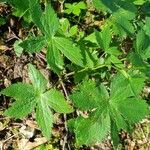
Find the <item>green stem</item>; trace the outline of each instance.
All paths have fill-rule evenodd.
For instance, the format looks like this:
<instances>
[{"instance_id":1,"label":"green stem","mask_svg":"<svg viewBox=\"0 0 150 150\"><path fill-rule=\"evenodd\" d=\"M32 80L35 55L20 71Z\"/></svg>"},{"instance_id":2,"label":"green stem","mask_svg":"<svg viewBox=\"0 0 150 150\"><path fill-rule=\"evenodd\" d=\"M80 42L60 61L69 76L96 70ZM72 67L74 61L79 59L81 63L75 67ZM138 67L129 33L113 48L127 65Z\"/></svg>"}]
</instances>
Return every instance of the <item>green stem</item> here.
<instances>
[{"instance_id":1,"label":"green stem","mask_svg":"<svg viewBox=\"0 0 150 150\"><path fill-rule=\"evenodd\" d=\"M66 77L74 75L76 73L81 73L85 71L92 70L90 71L94 71L101 68L106 67L106 64L101 64L103 65L100 65L96 67L91 69L92 68L85 68L81 70L77 71L74 71L67 74L64 76Z\"/></svg>"}]
</instances>

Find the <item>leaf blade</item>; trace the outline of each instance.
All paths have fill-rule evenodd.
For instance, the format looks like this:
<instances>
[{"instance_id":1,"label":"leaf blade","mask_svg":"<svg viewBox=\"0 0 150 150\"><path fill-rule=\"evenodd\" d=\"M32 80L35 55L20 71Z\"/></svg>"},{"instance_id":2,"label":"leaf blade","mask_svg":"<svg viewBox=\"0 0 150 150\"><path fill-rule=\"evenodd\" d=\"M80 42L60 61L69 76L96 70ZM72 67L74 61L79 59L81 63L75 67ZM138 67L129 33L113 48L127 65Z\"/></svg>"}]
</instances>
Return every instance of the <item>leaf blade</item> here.
<instances>
[{"instance_id":1,"label":"leaf blade","mask_svg":"<svg viewBox=\"0 0 150 150\"><path fill-rule=\"evenodd\" d=\"M84 67L83 62L83 55L82 57L80 49L75 46L74 46L73 42L65 38L61 37L55 37L54 40L54 42L57 48L70 60L74 63L82 67Z\"/></svg>"},{"instance_id":2,"label":"leaf blade","mask_svg":"<svg viewBox=\"0 0 150 150\"><path fill-rule=\"evenodd\" d=\"M19 44L21 47L25 49L25 51L29 52L30 53L36 53L37 51L37 53L41 51L42 49L46 44L46 42L45 37L41 36L37 37L32 37L28 39L23 41L23 42Z\"/></svg>"},{"instance_id":3,"label":"leaf blade","mask_svg":"<svg viewBox=\"0 0 150 150\"><path fill-rule=\"evenodd\" d=\"M38 101L36 109L36 120L41 130L43 135L48 139L50 139L51 134L51 130L53 129L51 129L53 125L53 116L51 111L49 107L48 108L48 104L46 100L45 102L43 99L38 99Z\"/></svg>"},{"instance_id":4,"label":"leaf blade","mask_svg":"<svg viewBox=\"0 0 150 150\"><path fill-rule=\"evenodd\" d=\"M45 99L45 102L47 100L50 107L52 107L56 112L63 113L69 113L73 112L73 108L67 103L65 99L61 92L60 92L55 89L52 89L43 94L43 99Z\"/></svg>"},{"instance_id":5,"label":"leaf blade","mask_svg":"<svg viewBox=\"0 0 150 150\"><path fill-rule=\"evenodd\" d=\"M36 91L37 90L40 92L44 92L46 90L47 86L47 81L43 74L38 70L31 64L28 65L28 69L30 80L31 80L33 85Z\"/></svg>"}]
</instances>

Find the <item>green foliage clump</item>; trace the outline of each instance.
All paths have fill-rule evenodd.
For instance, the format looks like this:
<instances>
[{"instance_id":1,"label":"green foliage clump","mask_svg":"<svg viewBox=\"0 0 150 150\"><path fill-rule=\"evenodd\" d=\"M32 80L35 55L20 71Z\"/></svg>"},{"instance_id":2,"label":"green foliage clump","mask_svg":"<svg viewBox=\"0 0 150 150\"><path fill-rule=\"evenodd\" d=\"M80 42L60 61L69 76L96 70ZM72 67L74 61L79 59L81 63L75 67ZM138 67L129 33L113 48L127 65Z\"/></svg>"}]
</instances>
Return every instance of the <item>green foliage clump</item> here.
<instances>
[{"instance_id":1,"label":"green foliage clump","mask_svg":"<svg viewBox=\"0 0 150 150\"><path fill-rule=\"evenodd\" d=\"M58 1L61 5L61 10L53 10L54 1L50 2L46 1L32 0L25 1L11 0L6 1L14 7L13 15L21 17L37 30L35 34L29 33L27 39L17 41L14 46L17 56L24 51L31 54L36 53L40 53L43 49L46 54L46 60L48 68L57 75L59 79L71 82L75 87L70 93L69 98L77 111L85 113L86 116L80 114L75 118L68 119L68 124L70 131L74 132L76 137L76 142L78 146L87 145L92 145L99 141L102 141L110 133L113 143L114 148L116 150L120 141L119 136L120 131L124 130L130 133L134 129L134 124L139 122L144 118L149 115L149 106L142 94L143 89L149 81L150 73L150 15L149 10L150 0L93 0L92 3L88 1L80 1L72 3L62 1ZM11 107L6 110L4 114L16 118L22 118L26 116L34 110L35 110L37 122L42 131L43 135L49 139L52 127L53 121L52 109L57 112L62 113L69 113L73 112L73 108L66 101L62 93L55 88L47 89L47 81L44 76L30 64L29 67L29 76L32 84L22 83L16 83L5 89L0 92L1 94L12 97L16 100ZM100 23L95 26L96 20Z\"/></svg>"}]
</instances>

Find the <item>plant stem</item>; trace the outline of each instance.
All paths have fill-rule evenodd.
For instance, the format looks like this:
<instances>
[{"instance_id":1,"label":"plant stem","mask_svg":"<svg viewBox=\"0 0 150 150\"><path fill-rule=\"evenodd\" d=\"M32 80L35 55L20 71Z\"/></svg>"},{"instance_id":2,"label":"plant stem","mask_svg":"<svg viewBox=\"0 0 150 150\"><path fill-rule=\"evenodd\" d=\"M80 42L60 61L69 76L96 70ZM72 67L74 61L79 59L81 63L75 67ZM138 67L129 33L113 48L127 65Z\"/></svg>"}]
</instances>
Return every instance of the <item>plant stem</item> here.
<instances>
[{"instance_id":1,"label":"plant stem","mask_svg":"<svg viewBox=\"0 0 150 150\"><path fill-rule=\"evenodd\" d=\"M77 71L74 71L67 74L64 76L66 77L74 75L76 73L81 73L85 71L92 70L90 71L95 71L95 70L108 66L105 64L101 64L103 65L100 65L94 68L85 68L81 70Z\"/></svg>"}]
</instances>

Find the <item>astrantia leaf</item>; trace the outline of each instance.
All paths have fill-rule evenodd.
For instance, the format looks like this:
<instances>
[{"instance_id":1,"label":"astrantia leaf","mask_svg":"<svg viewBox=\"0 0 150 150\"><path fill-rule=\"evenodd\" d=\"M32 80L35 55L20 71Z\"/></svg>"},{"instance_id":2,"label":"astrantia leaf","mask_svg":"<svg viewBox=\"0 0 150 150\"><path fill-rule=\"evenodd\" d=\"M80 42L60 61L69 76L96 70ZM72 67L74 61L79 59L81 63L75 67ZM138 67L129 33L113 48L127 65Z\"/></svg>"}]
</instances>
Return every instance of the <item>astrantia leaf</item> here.
<instances>
[{"instance_id":1,"label":"astrantia leaf","mask_svg":"<svg viewBox=\"0 0 150 150\"><path fill-rule=\"evenodd\" d=\"M149 29L150 23L150 17L146 17L145 19L145 23L144 30L146 34L150 37L150 27Z\"/></svg>"},{"instance_id":2,"label":"astrantia leaf","mask_svg":"<svg viewBox=\"0 0 150 150\"><path fill-rule=\"evenodd\" d=\"M83 56L81 54L81 50L77 47L75 46L73 42L68 39L61 37L56 37L52 40L54 40L54 43L57 48L58 49L71 61L76 64L82 67L84 67L83 62Z\"/></svg>"},{"instance_id":3,"label":"astrantia leaf","mask_svg":"<svg viewBox=\"0 0 150 150\"><path fill-rule=\"evenodd\" d=\"M74 110L73 109L66 101L64 97L61 92L60 92L55 89L52 89L48 91L42 95L43 100L48 101L48 105L52 108L57 112L62 113L70 113Z\"/></svg>"},{"instance_id":4,"label":"astrantia leaf","mask_svg":"<svg viewBox=\"0 0 150 150\"><path fill-rule=\"evenodd\" d=\"M17 84L13 84L10 86L1 91L0 94L3 94L7 96L12 97L15 99L16 99L20 100L24 98L26 99L30 99L28 98L33 97L34 93L34 89L31 85L23 83L15 83Z\"/></svg>"},{"instance_id":5,"label":"astrantia leaf","mask_svg":"<svg viewBox=\"0 0 150 150\"><path fill-rule=\"evenodd\" d=\"M36 102L35 101L35 96L33 87L30 85L29 84L17 83L18 84L14 84L5 89L0 92L0 94L3 94L10 97L14 98L16 100L12 105L12 106L5 111L5 115L12 117L21 118L27 116L27 114L31 113L31 112L35 106Z\"/></svg>"},{"instance_id":6,"label":"astrantia leaf","mask_svg":"<svg viewBox=\"0 0 150 150\"><path fill-rule=\"evenodd\" d=\"M47 86L47 81L41 72L36 69L33 65L29 64L28 66L29 74L30 79L35 89L40 92L44 92L46 90Z\"/></svg>"},{"instance_id":7,"label":"astrantia leaf","mask_svg":"<svg viewBox=\"0 0 150 150\"><path fill-rule=\"evenodd\" d=\"M98 141L100 141L104 139L107 135L110 128L110 123L109 116L106 115L106 116L102 114L99 119L99 120L94 121L92 117L90 119L90 117L86 119L80 117L76 119L75 123L74 127L75 126L76 141L79 146L84 144L87 145L92 145Z\"/></svg>"},{"instance_id":8,"label":"astrantia leaf","mask_svg":"<svg viewBox=\"0 0 150 150\"><path fill-rule=\"evenodd\" d=\"M45 47L46 43L45 37L41 36L37 37L33 37L23 41L23 42L19 44L22 48L24 48L27 52L31 53L40 52L42 49L43 48Z\"/></svg>"},{"instance_id":9,"label":"astrantia leaf","mask_svg":"<svg viewBox=\"0 0 150 150\"><path fill-rule=\"evenodd\" d=\"M95 8L101 11L105 11L112 12L117 10L118 9L115 3L116 0L115 1L113 0L93 0L93 5L94 3Z\"/></svg>"},{"instance_id":10,"label":"astrantia leaf","mask_svg":"<svg viewBox=\"0 0 150 150\"><path fill-rule=\"evenodd\" d=\"M109 47L111 40L111 29L107 26L103 28L101 32L97 32L99 31L95 32L95 34L96 38L99 45L104 51L108 51L107 50Z\"/></svg>"},{"instance_id":11,"label":"astrantia leaf","mask_svg":"<svg viewBox=\"0 0 150 150\"><path fill-rule=\"evenodd\" d=\"M95 82L90 80L91 81L85 81L74 91L70 97L70 98L75 104L79 109L84 110L91 110L98 107L98 103L100 103L102 99L107 99L109 97L108 94L108 93L103 85L98 86L97 87Z\"/></svg>"},{"instance_id":12,"label":"astrantia leaf","mask_svg":"<svg viewBox=\"0 0 150 150\"><path fill-rule=\"evenodd\" d=\"M29 0L23 1L25 0L18 0L20 1L16 0L8 0L8 3L12 5L14 8L13 13L12 11L13 15L14 15L18 17L22 17L26 20L24 21L31 22L31 16L29 12Z\"/></svg>"},{"instance_id":13,"label":"astrantia leaf","mask_svg":"<svg viewBox=\"0 0 150 150\"><path fill-rule=\"evenodd\" d=\"M43 26L41 22L42 12L41 8L39 4L39 0L29 0L29 7L31 16L33 21L41 31L44 31Z\"/></svg>"},{"instance_id":14,"label":"astrantia leaf","mask_svg":"<svg viewBox=\"0 0 150 150\"><path fill-rule=\"evenodd\" d=\"M123 129L127 131L128 130L126 121L125 120L122 116L121 112L119 111L117 106L116 103L115 103L111 100L110 104L111 104L109 108L109 113L111 114L109 114L111 119L113 119L113 120L116 125L118 133L119 133L120 130Z\"/></svg>"},{"instance_id":15,"label":"astrantia leaf","mask_svg":"<svg viewBox=\"0 0 150 150\"><path fill-rule=\"evenodd\" d=\"M111 83L111 98L114 99L126 99L126 98L131 96L135 96L139 95L142 90L142 89L144 86L145 76L139 73L133 73L133 72L128 74L128 77L126 77L122 74L119 74L114 77Z\"/></svg>"},{"instance_id":16,"label":"astrantia leaf","mask_svg":"<svg viewBox=\"0 0 150 150\"><path fill-rule=\"evenodd\" d=\"M120 141L118 133L119 131L117 127L116 123L112 118L111 120L111 131L110 135L111 133L111 138L113 142L113 145L114 149L117 149L118 145Z\"/></svg>"},{"instance_id":17,"label":"astrantia leaf","mask_svg":"<svg viewBox=\"0 0 150 150\"><path fill-rule=\"evenodd\" d=\"M30 113L32 112L36 105L36 101L35 96L25 97L24 98L22 94L22 99L16 99L16 101L11 105L12 106L8 108L4 113L6 115L10 117L21 118L25 117Z\"/></svg>"},{"instance_id":18,"label":"astrantia leaf","mask_svg":"<svg viewBox=\"0 0 150 150\"><path fill-rule=\"evenodd\" d=\"M44 32L47 37L52 37L58 29L59 27L59 21L54 11L50 5L48 4L47 4L43 15L42 16L41 21L44 28Z\"/></svg>"},{"instance_id":19,"label":"astrantia leaf","mask_svg":"<svg viewBox=\"0 0 150 150\"><path fill-rule=\"evenodd\" d=\"M110 24L111 27L112 25L112 31L116 34L121 36L119 37L123 37L123 38L127 36L127 35L131 35L129 36L133 35L134 31L134 25L133 27L132 21L135 17L136 8L135 10L133 7L133 11L122 9L120 9L111 16L107 21L109 21L106 23Z\"/></svg>"},{"instance_id":20,"label":"astrantia leaf","mask_svg":"<svg viewBox=\"0 0 150 150\"><path fill-rule=\"evenodd\" d=\"M133 72L129 71L129 74L125 73L123 74L119 74L112 80L110 92L110 97L106 89L103 85L98 86L92 81L87 81L80 85L78 89L71 95L71 99L74 103L79 109L89 111L88 118L78 117L75 121L71 121L71 129L74 128L77 144L81 145L83 144L88 145L92 144L96 141L102 140L109 131L111 131L112 139L114 143L114 147L117 148L119 142L119 138L118 134L122 128L124 131L131 131L133 124L136 123L149 114L148 105L142 100L137 100L141 91L143 87L145 78L138 72ZM108 126L110 123L111 128L103 128L105 123ZM131 95L133 99L131 101Z\"/></svg>"},{"instance_id":21,"label":"astrantia leaf","mask_svg":"<svg viewBox=\"0 0 150 150\"><path fill-rule=\"evenodd\" d=\"M42 131L43 135L48 139L50 139L51 132L53 124L53 116L51 111L48 105L48 101L46 101L43 99L39 99L37 104L36 111L36 120L39 126Z\"/></svg>"},{"instance_id":22,"label":"astrantia leaf","mask_svg":"<svg viewBox=\"0 0 150 150\"><path fill-rule=\"evenodd\" d=\"M86 82L82 82L84 83L82 84L74 91L70 97L70 98L75 104L79 109L84 110L89 110L95 108L96 108L95 99L94 100L95 96L94 98L95 94L95 88L96 90L95 85L96 87L95 82L91 81L87 82L89 81L84 81Z\"/></svg>"},{"instance_id":23,"label":"astrantia leaf","mask_svg":"<svg viewBox=\"0 0 150 150\"><path fill-rule=\"evenodd\" d=\"M126 118L130 124L133 124L138 122L144 118L145 116L149 114L149 110L148 106L144 100L132 98L131 98L124 100L120 102L119 100L118 103L117 103L119 111L121 112L125 119Z\"/></svg>"},{"instance_id":24,"label":"astrantia leaf","mask_svg":"<svg viewBox=\"0 0 150 150\"><path fill-rule=\"evenodd\" d=\"M137 34L136 39L135 46L136 44L135 49L138 55L139 54L143 59L150 58L150 45L149 40L150 42L150 37L149 36L145 34L144 30L140 30Z\"/></svg>"},{"instance_id":25,"label":"astrantia leaf","mask_svg":"<svg viewBox=\"0 0 150 150\"><path fill-rule=\"evenodd\" d=\"M60 74L63 68L64 62L63 63L63 58L60 53L60 52L57 48L53 43L52 41L51 43L49 43L47 50L46 56L47 62L48 64L55 73Z\"/></svg>"},{"instance_id":26,"label":"astrantia leaf","mask_svg":"<svg viewBox=\"0 0 150 150\"><path fill-rule=\"evenodd\" d=\"M116 57L117 56L111 55L109 58L111 62L112 63L117 67L122 69L123 68L125 67L123 63L122 64L121 60Z\"/></svg>"}]
</instances>

